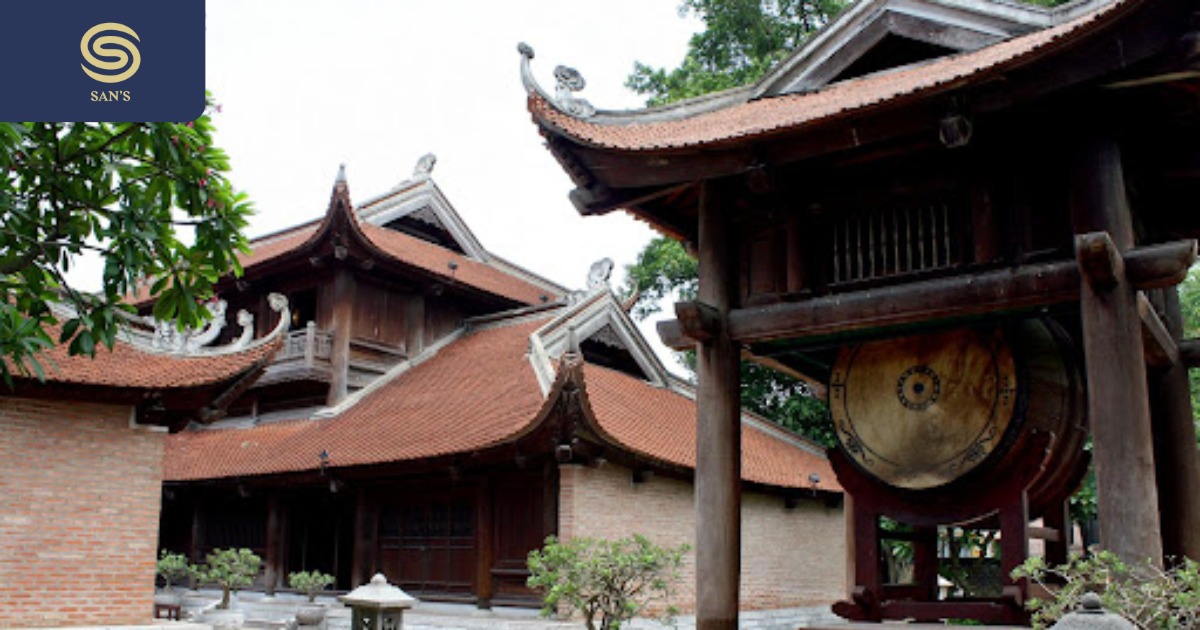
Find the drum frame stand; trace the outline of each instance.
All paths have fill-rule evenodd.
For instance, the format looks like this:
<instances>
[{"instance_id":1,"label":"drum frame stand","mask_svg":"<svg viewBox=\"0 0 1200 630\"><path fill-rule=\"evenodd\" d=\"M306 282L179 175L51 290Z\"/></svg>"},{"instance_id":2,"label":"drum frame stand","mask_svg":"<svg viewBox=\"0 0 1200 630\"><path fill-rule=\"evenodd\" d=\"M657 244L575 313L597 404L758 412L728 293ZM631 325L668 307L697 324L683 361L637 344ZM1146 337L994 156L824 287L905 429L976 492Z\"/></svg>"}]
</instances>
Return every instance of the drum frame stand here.
<instances>
[{"instance_id":1,"label":"drum frame stand","mask_svg":"<svg viewBox=\"0 0 1200 630\"><path fill-rule=\"evenodd\" d=\"M974 618L986 623L1028 625L1030 617L1024 606L1031 590L1026 580L1013 580L1009 574L1028 559L1030 538L1044 538L1048 563L1059 564L1067 560L1067 494L1047 505L1044 527L1031 528L1027 487L1042 470L1053 437L1045 433L1031 435L1006 469L1011 472L990 479L985 475L974 475L933 491L902 491L884 484L862 470L840 449L830 449L829 458L843 489L850 495L848 523L852 530L853 560L850 599L837 602L832 610L841 617L854 621L881 621L885 619L909 619L923 623L952 618ZM938 527L960 525L1000 530L1002 589L1000 597L938 599ZM914 548L913 584L884 584L882 540L910 540ZM914 527L913 532L890 532L880 530L880 517L888 517ZM1084 464L1078 478L1087 470Z\"/></svg>"}]
</instances>

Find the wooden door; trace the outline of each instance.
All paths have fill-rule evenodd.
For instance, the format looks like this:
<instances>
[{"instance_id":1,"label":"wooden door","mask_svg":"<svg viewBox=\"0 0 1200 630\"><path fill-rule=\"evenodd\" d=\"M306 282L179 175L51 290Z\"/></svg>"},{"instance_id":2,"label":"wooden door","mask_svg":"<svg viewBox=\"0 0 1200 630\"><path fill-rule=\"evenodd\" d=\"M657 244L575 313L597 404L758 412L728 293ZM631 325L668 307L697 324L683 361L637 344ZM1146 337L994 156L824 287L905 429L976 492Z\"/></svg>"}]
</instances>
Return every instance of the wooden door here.
<instances>
[{"instance_id":1,"label":"wooden door","mask_svg":"<svg viewBox=\"0 0 1200 630\"><path fill-rule=\"evenodd\" d=\"M493 603L504 605L540 605L539 597L524 584L529 576L526 561L529 552L542 547L546 537L556 530L556 514L547 508L555 503L554 494L557 489L550 474L539 472L504 476L494 481L494 522L493 537L494 563L491 569L494 587Z\"/></svg>"},{"instance_id":2,"label":"wooden door","mask_svg":"<svg viewBox=\"0 0 1200 630\"><path fill-rule=\"evenodd\" d=\"M384 507L380 522L380 545L385 575L404 590L423 598L456 599L473 597L477 552L475 540L475 508L473 496L465 492L450 491L442 493L403 497L400 501Z\"/></svg>"}]
</instances>

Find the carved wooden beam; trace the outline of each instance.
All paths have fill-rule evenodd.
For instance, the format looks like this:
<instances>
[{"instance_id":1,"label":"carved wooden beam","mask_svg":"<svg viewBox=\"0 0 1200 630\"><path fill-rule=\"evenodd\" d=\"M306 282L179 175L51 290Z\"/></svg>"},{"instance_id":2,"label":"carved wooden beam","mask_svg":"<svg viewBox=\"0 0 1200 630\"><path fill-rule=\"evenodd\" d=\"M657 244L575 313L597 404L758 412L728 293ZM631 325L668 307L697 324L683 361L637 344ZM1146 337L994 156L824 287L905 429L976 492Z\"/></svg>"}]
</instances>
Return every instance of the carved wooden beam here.
<instances>
[{"instance_id":1,"label":"carved wooden beam","mask_svg":"<svg viewBox=\"0 0 1200 630\"><path fill-rule=\"evenodd\" d=\"M1137 306L1140 320L1144 351L1147 365L1160 369L1169 369L1179 361L1179 350L1173 338L1151 303L1145 295L1139 293Z\"/></svg>"},{"instance_id":2,"label":"carved wooden beam","mask_svg":"<svg viewBox=\"0 0 1200 630\"><path fill-rule=\"evenodd\" d=\"M718 334L722 326L720 313L715 307L698 301L676 302L675 309L677 320L680 324L685 335L694 340L701 341L708 341Z\"/></svg>"},{"instance_id":3,"label":"carved wooden beam","mask_svg":"<svg viewBox=\"0 0 1200 630\"><path fill-rule=\"evenodd\" d=\"M831 336L859 331L978 316L989 313L1022 310L1078 300L1079 290L1079 269L1074 261L1061 261L941 279L826 296L803 301L731 310L728 317L729 333L734 340L744 343ZM677 321L664 321L657 325L659 335L668 347L684 349L694 343Z\"/></svg>"},{"instance_id":4,"label":"carved wooden beam","mask_svg":"<svg viewBox=\"0 0 1200 630\"><path fill-rule=\"evenodd\" d=\"M731 310L727 320L731 339L743 343L836 336L873 329L883 329L916 324L933 324L997 313L1016 312L1079 301L1081 266L1075 261L1059 261L825 296L802 301ZM1196 258L1196 241L1190 239L1128 250L1119 259L1131 284L1140 289L1171 286L1181 281ZM685 332L678 320L658 322L657 329L664 344L675 349L689 349L697 340Z\"/></svg>"},{"instance_id":5,"label":"carved wooden beam","mask_svg":"<svg viewBox=\"0 0 1200 630\"><path fill-rule=\"evenodd\" d=\"M1183 240L1141 247L1129 251L1124 254L1125 272L1130 283L1137 288L1143 290L1176 286L1186 278L1189 268L1197 261L1197 242L1193 239Z\"/></svg>"}]
</instances>

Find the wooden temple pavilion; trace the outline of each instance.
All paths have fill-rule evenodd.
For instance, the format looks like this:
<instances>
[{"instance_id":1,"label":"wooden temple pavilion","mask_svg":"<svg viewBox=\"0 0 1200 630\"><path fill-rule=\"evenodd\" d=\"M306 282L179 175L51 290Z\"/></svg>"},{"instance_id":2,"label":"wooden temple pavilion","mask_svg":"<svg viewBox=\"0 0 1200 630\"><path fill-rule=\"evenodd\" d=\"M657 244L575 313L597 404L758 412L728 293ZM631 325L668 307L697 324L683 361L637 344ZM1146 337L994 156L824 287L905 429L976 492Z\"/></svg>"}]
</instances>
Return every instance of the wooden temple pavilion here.
<instances>
[{"instance_id":1,"label":"wooden temple pavilion","mask_svg":"<svg viewBox=\"0 0 1200 630\"><path fill-rule=\"evenodd\" d=\"M612 538L640 532L663 544L690 542L695 403L692 389L669 374L650 350L606 282L611 263L595 265L585 291L570 291L495 256L482 247L429 176L426 158L411 178L392 190L353 207L344 177L340 175L323 218L254 241L241 278L223 281L219 293L234 307L259 310L268 291L287 295L294 306L284 347L222 419L177 429L167 440L161 547L188 552L197 561L211 548L249 547L266 559L260 587L283 589L288 572L316 569L335 575L339 590L363 584L377 571L421 599L531 605L538 601L526 587L526 556L550 535ZM814 541L832 557L842 554L841 492L821 448L758 417L743 415L744 481L753 500L746 504L746 522L779 535L747 550L763 558L760 573L748 580L749 605L758 608L800 606L832 601L842 590L841 570L811 577L802 589L780 589L775 576L800 574L801 554L779 554L779 544L799 531L819 532Z\"/></svg>"},{"instance_id":2,"label":"wooden temple pavilion","mask_svg":"<svg viewBox=\"0 0 1200 630\"><path fill-rule=\"evenodd\" d=\"M1200 226L1200 4L1191 0L1082 0L1051 9L995 0L862 0L845 11L755 85L651 109L621 112L599 111L576 93L583 83L576 71L560 67L554 96L541 89L530 74L531 48L521 45L529 111L548 148L577 185L570 198L585 216L623 209L685 243L700 258L700 295L658 330L669 345L698 351L697 540L698 628L736 628L739 562L738 360L744 353L825 387L842 446L830 456L848 496L850 594L835 610L852 619L972 617L993 622L1022 622L1026 585L1008 580L1002 595L983 602L937 599L935 528L967 523L1001 530L1005 570L1025 559L1030 537L1045 538L1052 560L1065 554L1065 500L1084 473L1083 441L1090 435L1097 478L1101 545L1131 561L1200 555L1200 476L1186 371L1197 363L1195 340L1184 339L1176 288L1195 259ZM879 570L880 516L912 524L917 567L913 585L884 584Z\"/></svg>"}]
</instances>

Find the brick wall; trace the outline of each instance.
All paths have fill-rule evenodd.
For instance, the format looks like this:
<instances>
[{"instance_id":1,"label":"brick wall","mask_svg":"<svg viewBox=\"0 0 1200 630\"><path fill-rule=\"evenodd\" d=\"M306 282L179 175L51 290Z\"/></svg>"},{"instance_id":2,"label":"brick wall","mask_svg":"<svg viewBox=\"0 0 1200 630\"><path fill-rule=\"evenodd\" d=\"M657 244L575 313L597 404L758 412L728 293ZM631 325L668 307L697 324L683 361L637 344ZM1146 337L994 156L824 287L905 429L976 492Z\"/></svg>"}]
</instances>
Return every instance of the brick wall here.
<instances>
[{"instance_id":1,"label":"brick wall","mask_svg":"<svg viewBox=\"0 0 1200 630\"><path fill-rule=\"evenodd\" d=\"M822 502L803 501L789 510L781 497L745 492L742 510L742 551L741 608L751 610L827 605L844 596L846 563L843 515L841 508L828 508ZM562 465L560 476L560 537L617 538L640 532L664 547L686 543L694 547L694 511L693 484L653 475L644 483L632 483L631 470L609 463L593 468L576 465ZM675 604L683 613L694 610L694 551L689 554Z\"/></svg>"},{"instance_id":2,"label":"brick wall","mask_svg":"<svg viewBox=\"0 0 1200 630\"><path fill-rule=\"evenodd\" d=\"M163 434L129 427L129 407L0 397L0 627L147 623L151 618L162 476Z\"/></svg>"}]
</instances>

